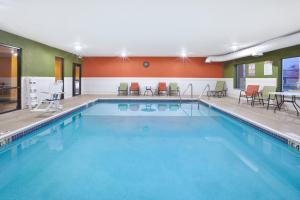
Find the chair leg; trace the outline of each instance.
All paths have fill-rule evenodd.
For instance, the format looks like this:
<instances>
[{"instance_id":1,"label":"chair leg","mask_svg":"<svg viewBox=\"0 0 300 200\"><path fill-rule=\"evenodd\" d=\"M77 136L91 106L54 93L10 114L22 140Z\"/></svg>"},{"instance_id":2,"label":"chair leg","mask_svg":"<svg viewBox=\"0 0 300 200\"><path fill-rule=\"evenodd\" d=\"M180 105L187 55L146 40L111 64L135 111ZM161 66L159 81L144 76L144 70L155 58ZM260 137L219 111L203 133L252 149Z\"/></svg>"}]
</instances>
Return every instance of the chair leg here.
<instances>
[{"instance_id":1,"label":"chair leg","mask_svg":"<svg viewBox=\"0 0 300 200\"><path fill-rule=\"evenodd\" d=\"M240 103L241 94L239 97L239 102L237 103L241 104Z\"/></svg>"},{"instance_id":2,"label":"chair leg","mask_svg":"<svg viewBox=\"0 0 300 200\"><path fill-rule=\"evenodd\" d=\"M267 106L267 111L269 109L270 101L270 94L269 96Z\"/></svg>"}]
</instances>

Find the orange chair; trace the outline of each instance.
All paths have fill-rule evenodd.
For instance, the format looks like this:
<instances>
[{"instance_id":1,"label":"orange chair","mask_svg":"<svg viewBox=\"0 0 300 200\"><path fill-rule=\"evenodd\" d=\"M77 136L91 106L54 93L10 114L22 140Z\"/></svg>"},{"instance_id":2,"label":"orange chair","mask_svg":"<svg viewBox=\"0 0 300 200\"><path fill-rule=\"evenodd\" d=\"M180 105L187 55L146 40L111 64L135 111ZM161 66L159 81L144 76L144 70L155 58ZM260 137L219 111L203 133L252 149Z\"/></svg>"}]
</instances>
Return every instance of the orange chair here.
<instances>
[{"instance_id":1,"label":"orange chair","mask_svg":"<svg viewBox=\"0 0 300 200\"><path fill-rule=\"evenodd\" d=\"M138 95L140 95L140 88L138 83L136 82L132 82L130 88L130 94L135 93Z\"/></svg>"},{"instance_id":2,"label":"orange chair","mask_svg":"<svg viewBox=\"0 0 300 200\"><path fill-rule=\"evenodd\" d=\"M240 91L239 102L240 103L241 96L242 97L246 98L247 102L247 104L250 100L248 99L251 99L251 105L253 105L253 103L255 95L257 95L259 90L259 85L248 85L246 89L247 90L242 90Z\"/></svg>"},{"instance_id":3,"label":"orange chair","mask_svg":"<svg viewBox=\"0 0 300 200\"><path fill-rule=\"evenodd\" d=\"M165 82L159 82L158 87L158 95L162 95L160 94L165 93L167 94L167 86Z\"/></svg>"}]
</instances>

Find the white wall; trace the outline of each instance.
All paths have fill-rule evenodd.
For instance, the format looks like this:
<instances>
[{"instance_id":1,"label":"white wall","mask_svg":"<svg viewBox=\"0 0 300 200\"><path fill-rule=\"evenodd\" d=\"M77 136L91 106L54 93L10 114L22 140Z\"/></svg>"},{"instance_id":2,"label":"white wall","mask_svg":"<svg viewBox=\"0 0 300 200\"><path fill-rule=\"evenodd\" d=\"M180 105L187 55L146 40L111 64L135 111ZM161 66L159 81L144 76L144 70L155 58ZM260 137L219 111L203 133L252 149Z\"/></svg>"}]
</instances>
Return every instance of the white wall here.
<instances>
[{"instance_id":1,"label":"white wall","mask_svg":"<svg viewBox=\"0 0 300 200\"><path fill-rule=\"evenodd\" d=\"M214 89L217 80L225 80L228 91L228 96L238 98L240 90L233 88L234 84L234 78L160 78L152 77L154 78L132 77L108 77L106 78L82 78L82 94L117 94L117 90L120 82L127 82L130 86L130 82L137 82L140 84L142 94L145 90L145 86L151 86L154 90L157 88L158 82L165 82L168 84L171 82L177 82L179 86L182 94L188 86L188 84L193 83L193 94L196 96L202 94L203 91L206 85L209 84L212 91ZM27 102L27 87L25 84L25 79L31 78L37 81L38 97L39 95L40 100L46 96L40 92L45 92L49 91L49 85L55 81L55 77L22 77L22 108L26 108ZM259 84L263 89L263 86L276 86L277 82L277 78L246 78L246 85L251 84ZM64 77L64 84L65 98L69 98L72 97L72 77ZM189 95L191 91L188 91L184 94Z\"/></svg>"},{"instance_id":2,"label":"white wall","mask_svg":"<svg viewBox=\"0 0 300 200\"><path fill-rule=\"evenodd\" d=\"M225 80L228 91L228 96L238 98L240 90L233 88L234 84L234 78L160 78L152 77L154 78L132 77L122 77L118 78L114 77L106 77L104 78L82 78L82 94L116 94L119 92L117 90L120 82L127 82L130 86L130 82L136 82L140 83L142 95L145 90L145 86L151 86L154 90L157 88L158 82L165 82L168 84L171 82L177 82L179 86L182 94L188 86L188 84L193 83L193 94L196 96L201 95L206 85L209 84L212 91L214 89L217 80ZM26 108L27 100L27 87L25 84L25 79L31 78L37 81L38 97L39 95L40 100L46 96L40 92L45 92L49 91L49 85L55 81L55 77L22 77L22 108ZM246 85L251 84L259 84L263 89L263 86L276 86L277 82L277 78L246 78ZM65 98L69 98L72 97L72 77L64 77L64 84ZM189 90L185 94L189 96L190 92Z\"/></svg>"},{"instance_id":3,"label":"white wall","mask_svg":"<svg viewBox=\"0 0 300 200\"><path fill-rule=\"evenodd\" d=\"M48 96L42 93L43 92L49 92L49 88L50 84L53 84L55 80L55 77L22 77L21 88L22 88L21 93L21 104L22 108L26 108L26 106L28 102L28 88L27 81L30 79L32 79L36 81L37 83L37 88L38 96L39 100L40 100L47 97ZM64 92L65 90L64 97L67 98L68 98L72 97L72 90L73 92L72 85L72 77L65 77L64 80Z\"/></svg>"},{"instance_id":4,"label":"white wall","mask_svg":"<svg viewBox=\"0 0 300 200\"><path fill-rule=\"evenodd\" d=\"M72 83L73 84L72 82L73 78L71 77L65 77L64 80L64 96L65 100L67 98L69 98L73 96L73 87Z\"/></svg>"},{"instance_id":5,"label":"white wall","mask_svg":"<svg viewBox=\"0 0 300 200\"><path fill-rule=\"evenodd\" d=\"M211 87L211 89L214 89L217 80L226 80L223 78L159 78L155 77L151 78L133 77L118 78L112 77L107 78L82 78L82 94L118 94L118 87L121 82L127 82L129 86L131 82L138 82L140 85L142 94L145 90L145 86L150 86L155 89L157 88L158 82L166 82L168 86L169 82L177 82L179 86L182 94L191 82L193 85L193 95L200 95L203 91L206 85L209 84ZM190 95L190 91L186 91L186 95Z\"/></svg>"}]
</instances>

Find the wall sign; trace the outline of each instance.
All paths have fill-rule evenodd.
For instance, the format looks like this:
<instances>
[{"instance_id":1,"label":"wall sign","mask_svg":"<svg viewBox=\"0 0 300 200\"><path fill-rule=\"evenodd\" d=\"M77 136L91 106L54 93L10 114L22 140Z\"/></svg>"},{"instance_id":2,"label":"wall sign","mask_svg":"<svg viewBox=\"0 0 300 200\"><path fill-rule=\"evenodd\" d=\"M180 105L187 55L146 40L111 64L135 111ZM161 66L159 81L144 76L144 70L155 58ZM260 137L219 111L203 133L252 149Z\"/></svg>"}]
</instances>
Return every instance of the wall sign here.
<instances>
[{"instance_id":1,"label":"wall sign","mask_svg":"<svg viewBox=\"0 0 300 200\"><path fill-rule=\"evenodd\" d=\"M252 63L248 65L248 76L255 76L255 63Z\"/></svg>"},{"instance_id":2,"label":"wall sign","mask_svg":"<svg viewBox=\"0 0 300 200\"><path fill-rule=\"evenodd\" d=\"M273 75L272 61L265 61L264 64L264 75Z\"/></svg>"}]
</instances>

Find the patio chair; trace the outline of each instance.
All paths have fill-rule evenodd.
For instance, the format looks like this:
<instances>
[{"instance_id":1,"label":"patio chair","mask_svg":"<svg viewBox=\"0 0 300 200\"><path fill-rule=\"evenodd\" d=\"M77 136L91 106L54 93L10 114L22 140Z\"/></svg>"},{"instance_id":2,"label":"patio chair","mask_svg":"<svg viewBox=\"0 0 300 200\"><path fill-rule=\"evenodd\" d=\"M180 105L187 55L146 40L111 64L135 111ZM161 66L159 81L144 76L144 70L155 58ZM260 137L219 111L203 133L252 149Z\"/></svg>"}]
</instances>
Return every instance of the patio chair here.
<instances>
[{"instance_id":1,"label":"patio chair","mask_svg":"<svg viewBox=\"0 0 300 200\"><path fill-rule=\"evenodd\" d=\"M275 104L270 104L271 99L272 100L274 101L275 99L275 95L269 94L272 92L276 92L276 87L274 86L264 86L262 90L255 95L254 96L253 102L252 105L253 105L253 107L256 102L260 103L264 106L266 102L267 104L267 108L268 110L270 105L274 105Z\"/></svg>"},{"instance_id":2,"label":"patio chair","mask_svg":"<svg viewBox=\"0 0 300 200\"><path fill-rule=\"evenodd\" d=\"M130 88L130 94L131 96L133 92L134 93L138 95L140 95L140 88L138 83L136 82L132 82Z\"/></svg>"},{"instance_id":3,"label":"patio chair","mask_svg":"<svg viewBox=\"0 0 300 200\"><path fill-rule=\"evenodd\" d=\"M247 90L241 90L240 93L239 98L239 102L237 103L240 103L241 98L246 98L248 104L249 100L250 101L252 106L253 102L253 100L255 95L257 95L259 89L259 85L248 85L246 89Z\"/></svg>"},{"instance_id":4,"label":"patio chair","mask_svg":"<svg viewBox=\"0 0 300 200\"><path fill-rule=\"evenodd\" d=\"M171 96L175 94L176 96L180 96L180 91L178 86L177 83L170 83L169 86L169 95Z\"/></svg>"},{"instance_id":5,"label":"patio chair","mask_svg":"<svg viewBox=\"0 0 300 200\"><path fill-rule=\"evenodd\" d=\"M121 95L122 93L126 95L128 95L128 84L126 83L120 83L119 87L118 88L118 95Z\"/></svg>"},{"instance_id":6,"label":"patio chair","mask_svg":"<svg viewBox=\"0 0 300 200\"><path fill-rule=\"evenodd\" d=\"M225 81L217 81L215 88L215 90L209 91L207 92L207 96L216 96L220 98L220 97L225 96L225 91L226 93L225 86Z\"/></svg>"},{"instance_id":7,"label":"patio chair","mask_svg":"<svg viewBox=\"0 0 300 200\"><path fill-rule=\"evenodd\" d=\"M159 82L158 87L158 91L157 89L158 95L164 94L163 93L167 94L167 87L165 82Z\"/></svg>"},{"instance_id":8,"label":"patio chair","mask_svg":"<svg viewBox=\"0 0 300 200\"><path fill-rule=\"evenodd\" d=\"M42 94L46 94L47 96L47 97L40 101L38 105L33 109L30 111L37 112L54 112L58 110L62 110L63 108L63 107L60 103L61 98L63 93L63 81L61 80L59 80L55 82L56 83L50 85L49 88L49 92L41 92Z\"/></svg>"}]
</instances>

